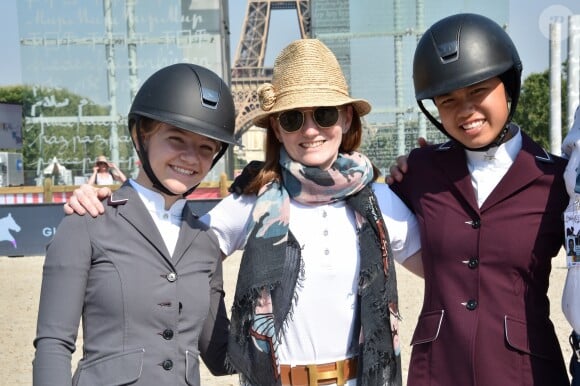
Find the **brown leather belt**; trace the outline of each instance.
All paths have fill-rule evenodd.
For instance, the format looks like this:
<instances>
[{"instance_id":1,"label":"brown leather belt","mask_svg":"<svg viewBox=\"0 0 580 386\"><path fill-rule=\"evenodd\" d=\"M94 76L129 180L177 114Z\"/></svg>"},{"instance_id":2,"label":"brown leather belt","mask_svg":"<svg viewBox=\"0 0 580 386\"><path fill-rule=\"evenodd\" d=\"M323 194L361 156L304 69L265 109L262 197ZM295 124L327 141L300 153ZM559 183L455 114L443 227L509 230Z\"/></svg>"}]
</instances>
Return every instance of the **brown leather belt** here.
<instances>
[{"instance_id":1,"label":"brown leather belt","mask_svg":"<svg viewBox=\"0 0 580 386\"><path fill-rule=\"evenodd\" d=\"M357 377L357 357L347 359L325 364L292 366L286 365L280 365L282 386L304 386L327 385L336 383L338 386L345 385L346 381Z\"/></svg>"}]
</instances>

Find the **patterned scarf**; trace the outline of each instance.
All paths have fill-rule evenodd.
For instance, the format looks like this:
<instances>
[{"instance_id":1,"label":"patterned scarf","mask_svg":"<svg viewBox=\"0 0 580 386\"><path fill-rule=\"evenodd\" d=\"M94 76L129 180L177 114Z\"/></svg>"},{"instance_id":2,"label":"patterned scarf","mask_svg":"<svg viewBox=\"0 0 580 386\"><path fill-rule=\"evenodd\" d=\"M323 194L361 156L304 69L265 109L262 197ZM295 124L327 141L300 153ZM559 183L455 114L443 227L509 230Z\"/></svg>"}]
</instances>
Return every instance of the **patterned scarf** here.
<instances>
[{"instance_id":1,"label":"patterned scarf","mask_svg":"<svg viewBox=\"0 0 580 386\"><path fill-rule=\"evenodd\" d=\"M360 272L358 292L361 327L359 355L358 385L401 385L401 366L397 335L398 313L396 278L388 234L374 195L370 187L373 177L373 168L369 159L360 153L340 154L329 170L305 166L291 160L283 148L280 153L283 185L275 181L265 185L259 192L247 230L247 241L240 266L232 313L228 354L231 365L239 373L242 385L280 385L278 354L278 342L286 321L291 317L292 307L297 300L296 289L304 279L304 269L298 242L289 230L290 198L305 205L321 205L343 200L354 210L360 251Z\"/></svg>"}]
</instances>

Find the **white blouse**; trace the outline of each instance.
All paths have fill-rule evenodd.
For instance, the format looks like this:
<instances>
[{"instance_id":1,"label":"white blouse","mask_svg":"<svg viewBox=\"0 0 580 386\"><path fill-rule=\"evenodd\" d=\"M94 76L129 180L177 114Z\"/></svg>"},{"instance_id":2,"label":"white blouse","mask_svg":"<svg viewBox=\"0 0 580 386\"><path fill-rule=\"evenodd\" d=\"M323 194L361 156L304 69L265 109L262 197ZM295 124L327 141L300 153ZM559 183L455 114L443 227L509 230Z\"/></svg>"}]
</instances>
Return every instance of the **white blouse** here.
<instances>
[{"instance_id":1,"label":"white blouse","mask_svg":"<svg viewBox=\"0 0 580 386\"><path fill-rule=\"evenodd\" d=\"M499 183L513 163L522 146L522 138L521 131L519 131L510 139L499 146L493 147L484 152L482 151L476 151L466 150L467 161L467 165L471 175L472 184L477 198L480 209L487 198Z\"/></svg>"},{"instance_id":2,"label":"white blouse","mask_svg":"<svg viewBox=\"0 0 580 386\"><path fill-rule=\"evenodd\" d=\"M170 256L173 255L179 236L182 219L182 215L183 209L186 203L186 199L179 199L171 206L169 210L165 210L165 201L163 196L159 193L144 187L134 180L130 179L130 183L138 193L145 206L150 213L164 241Z\"/></svg>"},{"instance_id":3,"label":"white blouse","mask_svg":"<svg viewBox=\"0 0 580 386\"><path fill-rule=\"evenodd\" d=\"M303 285L297 289L297 302L288 321L279 349L280 364L295 365L332 362L356 355L359 337L353 336L355 331L357 300L357 286L359 275L359 253L353 212L343 201L328 205L306 206L291 200L290 217L290 229L302 247L305 275ZM400 263L420 249L420 237L418 225L414 215L386 184L375 183L373 187L388 230L395 259ZM255 201L255 196L230 196L224 199L203 218L217 233L222 251L227 255L244 248L246 235L244 230Z\"/></svg>"}]
</instances>

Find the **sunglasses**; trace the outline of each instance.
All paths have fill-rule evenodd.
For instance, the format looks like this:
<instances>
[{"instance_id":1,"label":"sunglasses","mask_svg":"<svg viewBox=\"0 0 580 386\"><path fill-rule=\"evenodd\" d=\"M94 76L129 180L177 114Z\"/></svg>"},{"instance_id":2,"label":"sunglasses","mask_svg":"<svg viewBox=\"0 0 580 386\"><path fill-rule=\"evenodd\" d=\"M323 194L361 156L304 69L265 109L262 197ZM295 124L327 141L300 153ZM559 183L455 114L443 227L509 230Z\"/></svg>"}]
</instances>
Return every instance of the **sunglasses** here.
<instances>
[{"instance_id":1,"label":"sunglasses","mask_svg":"<svg viewBox=\"0 0 580 386\"><path fill-rule=\"evenodd\" d=\"M109 165L105 162L97 162L96 165L99 166L107 166Z\"/></svg>"},{"instance_id":2,"label":"sunglasses","mask_svg":"<svg viewBox=\"0 0 580 386\"><path fill-rule=\"evenodd\" d=\"M307 112L311 112L314 120L318 127L323 128L333 127L337 123L339 116L339 112L343 109L333 106L328 107L320 107L304 110L288 110L283 112L278 115L277 119L282 129L288 133L292 133L301 129L305 121L304 114Z\"/></svg>"}]
</instances>

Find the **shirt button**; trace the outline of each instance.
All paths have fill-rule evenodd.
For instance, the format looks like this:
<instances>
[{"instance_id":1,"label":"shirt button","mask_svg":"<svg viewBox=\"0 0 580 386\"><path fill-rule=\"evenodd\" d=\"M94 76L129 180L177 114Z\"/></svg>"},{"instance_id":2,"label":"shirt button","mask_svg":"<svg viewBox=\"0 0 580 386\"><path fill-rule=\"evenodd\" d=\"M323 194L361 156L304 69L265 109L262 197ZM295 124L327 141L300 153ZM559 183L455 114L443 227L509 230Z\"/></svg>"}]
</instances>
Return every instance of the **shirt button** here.
<instances>
[{"instance_id":1,"label":"shirt button","mask_svg":"<svg viewBox=\"0 0 580 386\"><path fill-rule=\"evenodd\" d=\"M326 210L323 210L322 215L323 218L326 218L327 217L327 213Z\"/></svg>"},{"instance_id":2,"label":"shirt button","mask_svg":"<svg viewBox=\"0 0 580 386\"><path fill-rule=\"evenodd\" d=\"M479 262L478 258L474 257L468 261L468 264L467 264L470 269L474 269L478 267L479 263Z\"/></svg>"},{"instance_id":3,"label":"shirt button","mask_svg":"<svg viewBox=\"0 0 580 386\"><path fill-rule=\"evenodd\" d=\"M163 338L167 340L171 340L173 338L174 334L174 332L170 329L165 329L162 334Z\"/></svg>"},{"instance_id":4,"label":"shirt button","mask_svg":"<svg viewBox=\"0 0 580 386\"><path fill-rule=\"evenodd\" d=\"M166 277L169 282L175 282L177 279L177 274L174 272L169 272Z\"/></svg>"},{"instance_id":5,"label":"shirt button","mask_svg":"<svg viewBox=\"0 0 580 386\"><path fill-rule=\"evenodd\" d=\"M328 232L329 234L328 230L325 229L323 232L323 236L328 236Z\"/></svg>"},{"instance_id":6,"label":"shirt button","mask_svg":"<svg viewBox=\"0 0 580 386\"><path fill-rule=\"evenodd\" d=\"M325 255L329 255L330 251L329 253L329 249L325 249L324 252Z\"/></svg>"},{"instance_id":7,"label":"shirt button","mask_svg":"<svg viewBox=\"0 0 580 386\"><path fill-rule=\"evenodd\" d=\"M165 219L165 220L169 218L169 215L166 213L163 214L163 219Z\"/></svg>"},{"instance_id":8,"label":"shirt button","mask_svg":"<svg viewBox=\"0 0 580 386\"><path fill-rule=\"evenodd\" d=\"M471 311L475 310L477 308L478 304L476 300L472 299L470 299L466 304L466 308Z\"/></svg>"},{"instance_id":9,"label":"shirt button","mask_svg":"<svg viewBox=\"0 0 580 386\"><path fill-rule=\"evenodd\" d=\"M477 229L480 228L481 224L481 223L480 219L476 219L474 220L473 220L471 224L473 229Z\"/></svg>"},{"instance_id":10,"label":"shirt button","mask_svg":"<svg viewBox=\"0 0 580 386\"><path fill-rule=\"evenodd\" d=\"M167 359L169 360L163 360L162 365L163 369L168 371L172 369L173 368L173 364L172 360Z\"/></svg>"}]
</instances>

